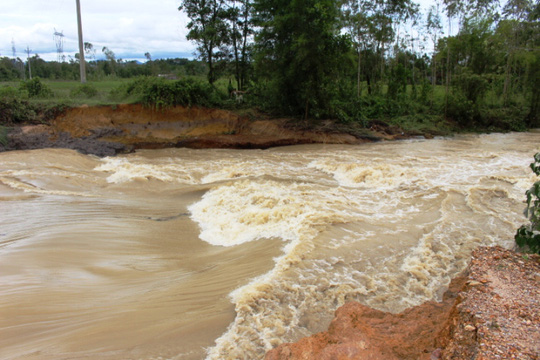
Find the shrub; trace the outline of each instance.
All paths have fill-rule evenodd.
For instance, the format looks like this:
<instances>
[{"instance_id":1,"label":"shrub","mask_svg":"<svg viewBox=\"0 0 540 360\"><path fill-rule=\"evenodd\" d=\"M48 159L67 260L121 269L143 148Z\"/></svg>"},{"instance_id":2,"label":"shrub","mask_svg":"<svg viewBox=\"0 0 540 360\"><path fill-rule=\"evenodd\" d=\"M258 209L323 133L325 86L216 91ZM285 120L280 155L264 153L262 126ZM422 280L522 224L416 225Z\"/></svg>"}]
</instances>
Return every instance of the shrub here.
<instances>
[{"instance_id":1,"label":"shrub","mask_svg":"<svg viewBox=\"0 0 540 360\"><path fill-rule=\"evenodd\" d=\"M540 181L536 181L533 185L526 193L527 199L527 205L524 214L530 220L530 224L524 225L519 228L515 236L515 240L520 249L536 253L540 253ZM540 152L534 155L534 162L529 165L535 174L540 176Z\"/></svg>"},{"instance_id":2,"label":"shrub","mask_svg":"<svg viewBox=\"0 0 540 360\"><path fill-rule=\"evenodd\" d=\"M84 98L90 98L95 97L98 93L98 91L96 87L92 85L87 83L88 84L82 84L80 85L75 89L71 91L71 97Z\"/></svg>"},{"instance_id":3,"label":"shrub","mask_svg":"<svg viewBox=\"0 0 540 360\"><path fill-rule=\"evenodd\" d=\"M488 88L489 83L485 76L472 73L469 69L464 69L460 75L455 76L454 81L454 85L460 90L467 100L471 102L476 103L481 100L484 96Z\"/></svg>"},{"instance_id":4,"label":"shrub","mask_svg":"<svg viewBox=\"0 0 540 360\"><path fill-rule=\"evenodd\" d=\"M0 88L0 100L11 99L16 98L23 99L27 99L28 95L27 91L22 90L12 86L3 86L1 87Z\"/></svg>"},{"instance_id":5,"label":"shrub","mask_svg":"<svg viewBox=\"0 0 540 360\"><path fill-rule=\"evenodd\" d=\"M31 104L27 101L21 99L8 97L0 98L0 124L9 124L25 122L34 120L36 116L36 112Z\"/></svg>"},{"instance_id":6,"label":"shrub","mask_svg":"<svg viewBox=\"0 0 540 360\"><path fill-rule=\"evenodd\" d=\"M29 96L30 97L34 97L47 98L53 96L53 92L46 84L42 83L39 77L32 78L34 79L21 82L20 86L20 90L27 91Z\"/></svg>"},{"instance_id":7,"label":"shrub","mask_svg":"<svg viewBox=\"0 0 540 360\"><path fill-rule=\"evenodd\" d=\"M147 88L153 84L162 80L158 79L160 78L145 76L140 76L131 81L123 84L111 90L110 95L111 99L121 100L125 99L129 97L135 97L139 102L142 95Z\"/></svg>"},{"instance_id":8,"label":"shrub","mask_svg":"<svg viewBox=\"0 0 540 360\"><path fill-rule=\"evenodd\" d=\"M474 126L475 120L477 118L478 112L477 106L471 101L467 99L461 94L450 94L448 98L448 104L446 114L447 118L451 119L457 123L462 126L469 127Z\"/></svg>"},{"instance_id":9,"label":"shrub","mask_svg":"<svg viewBox=\"0 0 540 360\"><path fill-rule=\"evenodd\" d=\"M152 107L156 109L160 109L179 105L188 107L196 105L209 107L222 106L225 101L217 89L208 83L191 79L184 79L173 81L151 77L140 77L111 91L111 98L120 99L132 98L135 102L139 102L146 106Z\"/></svg>"},{"instance_id":10,"label":"shrub","mask_svg":"<svg viewBox=\"0 0 540 360\"><path fill-rule=\"evenodd\" d=\"M164 80L152 83L143 90L142 101L144 105L159 109L175 106L179 105L189 107L196 105L210 107L222 105L223 100L217 90L210 84L188 79L183 79L173 82Z\"/></svg>"}]
</instances>

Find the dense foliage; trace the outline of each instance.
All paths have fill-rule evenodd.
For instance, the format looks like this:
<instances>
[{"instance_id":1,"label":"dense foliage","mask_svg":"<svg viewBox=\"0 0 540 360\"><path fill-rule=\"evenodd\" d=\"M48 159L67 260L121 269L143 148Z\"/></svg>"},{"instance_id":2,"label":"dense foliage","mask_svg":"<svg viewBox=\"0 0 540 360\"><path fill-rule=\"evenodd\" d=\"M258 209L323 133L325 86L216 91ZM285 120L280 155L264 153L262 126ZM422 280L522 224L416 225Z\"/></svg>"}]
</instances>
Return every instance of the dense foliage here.
<instances>
[{"instance_id":1,"label":"dense foliage","mask_svg":"<svg viewBox=\"0 0 540 360\"><path fill-rule=\"evenodd\" d=\"M346 123L357 123L369 128L376 121L414 123L419 129L423 122L440 122L467 129L519 130L540 126L540 93L537 89L540 79L540 2L531 0L508 0L502 7L494 0L443 0L421 14L419 5L409 0L181 0L179 8L190 17L188 38L197 44L200 60L177 59L155 60L146 52L146 63L118 59L112 49L102 47L104 60L95 60L95 50L89 42L85 46L89 82L136 77L181 79L180 82L151 82L144 98L128 88L127 95L157 107L179 104L217 106L228 106L235 97L243 101L241 106L252 106L275 114L307 119L336 119ZM45 79L78 79L78 56L63 62L45 62L36 55L27 60L0 58L0 81L25 79L30 61L33 75ZM81 87L70 94L74 98L94 98L92 87ZM208 86L186 78L207 79ZM28 96L32 97L33 87L29 83Z\"/></svg>"},{"instance_id":2,"label":"dense foliage","mask_svg":"<svg viewBox=\"0 0 540 360\"><path fill-rule=\"evenodd\" d=\"M189 107L196 105L208 107L220 106L224 102L221 93L214 87L207 83L191 79L184 79L173 81L152 77L140 77L136 79L120 86L112 91L111 96L118 99L134 98L135 101L156 109L161 109L179 105Z\"/></svg>"},{"instance_id":3,"label":"dense foliage","mask_svg":"<svg viewBox=\"0 0 540 360\"><path fill-rule=\"evenodd\" d=\"M114 78L131 78L141 76L147 76L168 75L176 77L183 76L204 76L207 72L207 67L205 63L197 60L191 60L183 58L150 60L144 63L140 63L136 61L125 61L121 59L117 59L110 49L104 48L109 57L104 60L93 60L87 61L87 79L92 82ZM11 59L7 57L0 58L0 81L25 80L28 73L28 61L31 62L32 75L41 79L54 80L79 80L79 69L78 56L69 59L69 61L61 62L52 61L48 63L37 55L33 55L25 64L21 59Z\"/></svg>"},{"instance_id":4,"label":"dense foliage","mask_svg":"<svg viewBox=\"0 0 540 360\"><path fill-rule=\"evenodd\" d=\"M535 253L540 253L540 181L536 181L533 185L526 193L527 199L527 206L524 213L526 217L530 220L529 224L521 226L518 230L515 236L515 241L520 248ZM540 153L537 153L534 157L534 161L530 166L532 170L536 175L540 176Z\"/></svg>"},{"instance_id":5,"label":"dense foliage","mask_svg":"<svg viewBox=\"0 0 540 360\"><path fill-rule=\"evenodd\" d=\"M188 38L196 42L202 59L209 67L209 81L213 84L218 76L234 74L239 89L247 88L253 103L267 110L286 115L294 115L312 118L331 118L363 122L374 113L382 117L408 116L420 114L444 114L445 119L467 128L487 128L517 130L540 125L540 96L534 88L539 81L540 49L540 5L529 0L510 0L502 8L493 0L446 0L441 4L432 6L423 17L418 5L409 0L289 0L183 0L180 9L185 10L191 19ZM444 37L441 13L445 13L449 30ZM248 55L238 56L239 40ZM240 83L239 68L247 69ZM245 67L246 57L252 66ZM458 22L458 30L451 28Z\"/></svg>"},{"instance_id":6,"label":"dense foliage","mask_svg":"<svg viewBox=\"0 0 540 360\"><path fill-rule=\"evenodd\" d=\"M55 117L65 110L66 105L61 102L50 102L44 103L31 101L32 97L40 99L51 96L52 91L37 78L33 81L21 82L19 88L9 87L0 87L0 126L5 125L9 126L13 124L22 123L38 123L45 122ZM4 129L4 137L5 135L5 127Z\"/></svg>"}]
</instances>

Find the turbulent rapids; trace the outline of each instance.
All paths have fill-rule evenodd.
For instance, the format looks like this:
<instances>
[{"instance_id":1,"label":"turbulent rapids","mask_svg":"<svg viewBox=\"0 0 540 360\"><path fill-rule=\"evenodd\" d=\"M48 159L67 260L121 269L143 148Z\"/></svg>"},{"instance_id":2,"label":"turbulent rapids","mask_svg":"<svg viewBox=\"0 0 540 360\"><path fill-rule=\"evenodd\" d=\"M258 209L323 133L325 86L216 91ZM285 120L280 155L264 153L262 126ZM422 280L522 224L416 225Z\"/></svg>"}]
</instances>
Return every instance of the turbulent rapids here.
<instances>
[{"instance_id":1,"label":"turbulent rapids","mask_svg":"<svg viewBox=\"0 0 540 360\"><path fill-rule=\"evenodd\" d=\"M495 244L511 247L515 230L523 221L524 193L536 179L528 167L534 153L540 150L540 133L512 133L359 145L310 145L258 150L202 150L176 149L139 151L133 154L100 159L63 149L0 153L0 358L5 359L261 359L270 348L325 329L337 307L351 299L381 310L396 312L441 296L452 277L465 267L474 247Z\"/></svg>"}]
</instances>

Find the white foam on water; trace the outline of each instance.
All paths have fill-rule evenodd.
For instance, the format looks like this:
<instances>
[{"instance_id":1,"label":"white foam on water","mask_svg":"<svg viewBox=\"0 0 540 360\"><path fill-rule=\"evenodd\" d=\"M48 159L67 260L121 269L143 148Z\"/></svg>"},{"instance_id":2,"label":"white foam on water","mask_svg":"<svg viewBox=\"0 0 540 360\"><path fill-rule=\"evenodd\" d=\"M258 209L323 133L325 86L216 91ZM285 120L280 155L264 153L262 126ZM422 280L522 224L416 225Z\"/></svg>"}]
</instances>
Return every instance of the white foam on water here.
<instances>
[{"instance_id":1,"label":"white foam on water","mask_svg":"<svg viewBox=\"0 0 540 360\"><path fill-rule=\"evenodd\" d=\"M171 164L149 164L145 159L132 159L131 161L126 158L107 157L103 159L103 163L94 169L96 171L111 173L107 178L107 182L116 184L138 180L145 180L154 179L166 182L175 182L189 184L194 184L195 182L185 168L179 164L169 163Z\"/></svg>"},{"instance_id":2,"label":"white foam on water","mask_svg":"<svg viewBox=\"0 0 540 360\"><path fill-rule=\"evenodd\" d=\"M280 238L286 241L291 241L316 235L319 231L329 224L346 221L347 215L336 211L336 204L345 204L348 200L335 191L329 191L322 200L313 185L298 183L282 183L271 180L240 180L233 183L220 186L211 190L204 195L202 200L189 207L192 219L200 225L201 229L200 238L213 245L230 246L265 238Z\"/></svg>"},{"instance_id":3,"label":"white foam on water","mask_svg":"<svg viewBox=\"0 0 540 360\"><path fill-rule=\"evenodd\" d=\"M339 184L343 186L376 188L380 190L397 187L404 183L410 182L417 174L413 169L398 165L393 165L388 163L376 165L372 163L363 163L355 161L340 162L336 162L336 159L322 159L311 162L308 166L322 171L333 176Z\"/></svg>"},{"instance_id":4,"label":"white foam on water","mask_svg":"<svg viewBox=\"0 0 540 360\"><path fill-rule=\"evenodd\" d=\"M209 352L207 359L240 358L262 358L265 352L284 341L291 341L320 330L321 321L347 300L358 300L381 310L400 311L428 300L439 299L451 278L465 267L473 247L484 244L508 244L516 227L510 224L519 217L515 214L500 216L488 207L519 206L513 199L514 192L519 193L522 176L529 177L519 170L524 160L507 159L487 152L475 158L464 156L441 158L426 157L407 161L398 158L383 165L372 159L354 159L354 154L346 153L311 160L306 166L333 176L340 186L321 185L316 189L310 184L242 180L210 191L202 200L191 207L193 219L201 225L201 239L216 245L230 246L271 237L279 237L289 242L273 270L230 294L238 316ZM374 231L359 231L335 236L328 240L326 248L344 255L327 258L313 258L314 240L333 224L359 221L387 226ZM391 244L377 245L381 252L390 254L376 259L363 259L365 250L355 250L358 243L377 243L377 238L383 235L392 239ZM487 178L496 178L504 175L507 179L506 184L498 183L491 188L484 188L479 184ZM402 223L421 220L416 229L401 228ZM423 213L436 211L435 215L426 217ZM513 188L503 190L509 181ZM424 233L416 238L410 232Z\"/></svg>"},{"instance_id":5,"label":"white foam on water","mask_svg":"<svg viewBox=\"0 0 540 360\"><path fill-rule=\"evenodd\" d=\"M280 334L290 331L294 326L290 319L296 319L297 308L293 300L284 311L268 316L273 306L261 307L254 305L262 301L277 307L281 302L269 296L280 283L280 279L292 266L300 263L305 256L313 247L312 240L322 231L332 224L341 223L352 220L352 214L348 209L361 204L354 204L338 189L328 189L309 184L260 179L252 180L243 179L216 187L207 192L200 201L189 207L192 219L198 223L201 228L200 238L210 244L224 246L233 246L267 238L279 238L287 242L283 249L283 255L275 259L276 265L270 272L253 280L248 284L230 293L232 302L236 305L237 316L227 332L217 342L217 346L210 350L208 358L215 359L226 357L233 358L242 351L253 354L258 350L271 348ZM255 339L258 345L250 349L249 343ZM238 341L243 341L243 346L236 346Z\"/></svg>"}]
</instances>

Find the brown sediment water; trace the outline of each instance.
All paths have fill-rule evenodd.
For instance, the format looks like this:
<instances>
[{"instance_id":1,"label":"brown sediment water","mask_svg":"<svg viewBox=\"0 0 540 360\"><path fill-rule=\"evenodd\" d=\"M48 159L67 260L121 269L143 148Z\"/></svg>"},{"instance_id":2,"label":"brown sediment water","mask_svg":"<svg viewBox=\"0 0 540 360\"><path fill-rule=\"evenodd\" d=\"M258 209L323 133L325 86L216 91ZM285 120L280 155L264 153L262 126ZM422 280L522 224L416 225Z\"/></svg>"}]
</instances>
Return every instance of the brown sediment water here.
<instances>
[{"instance_id":1,"label":"brown sediment water","mask_svg":"<svg viewBox=\"0 0 540 360\"><path fill-rule=\"evenodd\" d=\"M257 359L274 346L326 329L335 309L348 300L356 300L380 310L397 312L431 299L439 299L452 277L465 267L475 246L494 244L512 247L514 230L523 222L524 193L536 179L528 166L540 146L540 132L457 136L449 139L417 140L359 145L310 145L258 150L203 150L181 149L146 150L127 155L100 159L67 150L15 151L0 154L0 359Z\"/></svg>"}]
</instances>

